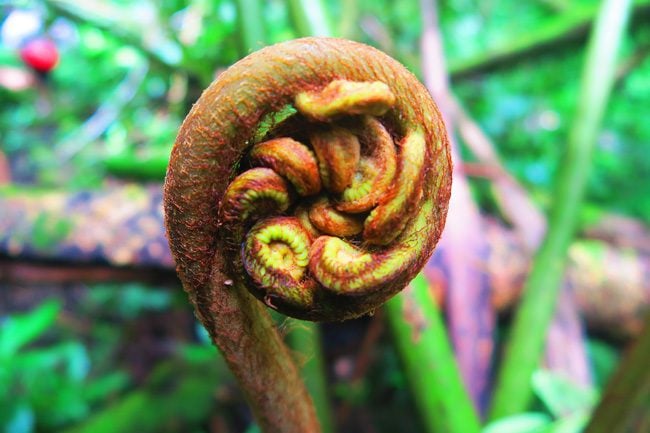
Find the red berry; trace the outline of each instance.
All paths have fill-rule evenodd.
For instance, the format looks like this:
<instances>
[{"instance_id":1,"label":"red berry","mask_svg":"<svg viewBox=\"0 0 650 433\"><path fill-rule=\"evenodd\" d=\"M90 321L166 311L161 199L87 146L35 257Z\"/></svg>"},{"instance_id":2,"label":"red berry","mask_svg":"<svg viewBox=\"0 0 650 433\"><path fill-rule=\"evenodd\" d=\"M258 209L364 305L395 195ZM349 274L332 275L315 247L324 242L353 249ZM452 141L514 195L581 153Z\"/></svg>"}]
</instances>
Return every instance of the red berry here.
<instances>
[{"instance_id":1,"label":"red berry","mask_svg":"<svg viewBox=\"0 0 650 433\"><path fill-rule=\"evenodd\" d=\"M37 71L45 73L50 71L56 66L59 57L57 47L51 40L44 38L37 38L29 41L20 49L20 55L25 64Z\"/></svg>"}]
</instances>

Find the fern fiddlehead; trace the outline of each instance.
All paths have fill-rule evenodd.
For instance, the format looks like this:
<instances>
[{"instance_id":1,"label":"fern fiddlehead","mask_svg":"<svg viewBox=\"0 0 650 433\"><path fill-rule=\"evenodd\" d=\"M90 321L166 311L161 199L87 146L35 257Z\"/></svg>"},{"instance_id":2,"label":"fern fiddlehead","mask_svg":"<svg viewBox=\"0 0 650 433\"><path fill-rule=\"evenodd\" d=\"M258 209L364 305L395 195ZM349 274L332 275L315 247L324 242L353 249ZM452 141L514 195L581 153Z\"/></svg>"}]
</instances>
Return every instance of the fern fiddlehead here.
<instances>
[{"instance_id":1,"label":"fern fiddlehead","mask_svg":"<svg viewBox=\"0 0 650 433\"><path fill-rule=\"evenodd\" d=\"M245 377L253 369L265 368L267 376L293 376L296 370L282 364L280 352L286 353L259 303L252 302L249 292L268 306L295 317L312 320L341 320L369 313L404 287L427 261L442 231L450 192L451 165L445 128L435 105L419 81L395 60L368 46L340 39L305 38L262 49L229 68L206 90L183 123L174 147L165 185L166 226L179 275L204 325L240 380L258 416L271 432L277 424L278 405L296 405L301 396L268 395L269 384ZM261 338L272 347L267 355L254 357L246 353ZM259 408L275 404L276 416ZM314 415L305 410L296 426ZM256 393L267 393L262 399Z\"/></svg>"}]
</instances>

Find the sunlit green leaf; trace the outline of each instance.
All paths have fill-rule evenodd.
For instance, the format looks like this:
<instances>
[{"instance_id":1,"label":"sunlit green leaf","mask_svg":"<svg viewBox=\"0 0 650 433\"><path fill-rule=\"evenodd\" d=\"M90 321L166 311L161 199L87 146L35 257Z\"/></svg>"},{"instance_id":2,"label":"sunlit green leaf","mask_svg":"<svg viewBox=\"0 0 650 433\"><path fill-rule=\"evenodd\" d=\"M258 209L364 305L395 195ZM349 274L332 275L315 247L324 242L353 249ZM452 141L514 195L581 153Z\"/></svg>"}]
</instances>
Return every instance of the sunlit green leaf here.
<instances>
[{"instance_id":1,"label":"sunlit green leaf","mask_svg":"<svg viewBox=\"0 0 650 433\"><path fill-rule=\"evenodd\" d=\"M34 431L35 423L35 417L31 408L27 404L21 403L17 405L7 404L4 408L0 409L0 413L5 416L5 410L9 410L8 418L5 423L1 415L0 417L0 427L4 427L3 432L10 433L30 433Z\"/></svg>"},{"instance_id":2,"label":"sunlit green leaf","mask_svg":"<svg viewBox=\"0 0 650 433\"><path fill-rule=\"evenodd\" d=\"M539 370L534 373L532 380L533 390L546 406L553 416L558 417L562 417L576 412L590 409L595 403L597 396L595 390L576 383L554 372L543 370Z\"/></svg>"},{"instance_id":3,"label":"sunlit green leaf","mask_svg":"<svg viewBox=\"0 0 650 433\"><path fill-rule=\"evenodd\" d=\"M577 411L571 415L560 419L554 422L548 433L581 433L589 420L591 411Z\"/></svg>"},{"instance_id":4,"label":"sunlit green leaf","mask_svg":"<svg viewBox=\"0 0 650 433\"><path fill-rule=\"evenodd\" d=\"M548 433L552 420L548 415L541 413L532 413L524 413L512 416L489 423L480 433Z\"/></svg>"},{"instance_id":5,"label":"sunlit green leaf","mask_svg":"<svg viewBox=\"0 0 650 433\"><path fill-rule=\"evenodd\" d=\"M12 356L19 349L23 346L33 341L46 332L49 327L53 325L62 306L56 301L47 301L29 313L12 315L5 318L0 322L0 358Z\"/></svg>"}]
</instances>

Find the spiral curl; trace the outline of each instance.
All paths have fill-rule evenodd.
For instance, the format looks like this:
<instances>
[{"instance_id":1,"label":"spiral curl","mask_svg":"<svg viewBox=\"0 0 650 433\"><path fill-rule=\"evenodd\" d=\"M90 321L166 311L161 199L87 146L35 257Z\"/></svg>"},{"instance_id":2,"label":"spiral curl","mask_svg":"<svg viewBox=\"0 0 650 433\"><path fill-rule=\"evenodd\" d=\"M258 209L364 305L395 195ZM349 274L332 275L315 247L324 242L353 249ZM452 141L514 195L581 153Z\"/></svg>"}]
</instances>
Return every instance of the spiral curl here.
<instances>
[{"instance_id":1,"label":"spiral curl","mask_svg":"<svg viewBox=\"0 0 650 433\"><path fill-rule=\"evenodd\" d=\"M195 303L210 297L215 277L231 284L230 290L245 288L269 306L294 317L312 320L342 320L368 313L403 288L428 260L444 226L451 185L451 164L446 133L439 113L423 85L399 63L371 47L344 40L328 38L304 38L257 51L227 70L206 90L184 122L173 151L165 187L166 224L180 277Z\"/></svg>"}]
</instances>

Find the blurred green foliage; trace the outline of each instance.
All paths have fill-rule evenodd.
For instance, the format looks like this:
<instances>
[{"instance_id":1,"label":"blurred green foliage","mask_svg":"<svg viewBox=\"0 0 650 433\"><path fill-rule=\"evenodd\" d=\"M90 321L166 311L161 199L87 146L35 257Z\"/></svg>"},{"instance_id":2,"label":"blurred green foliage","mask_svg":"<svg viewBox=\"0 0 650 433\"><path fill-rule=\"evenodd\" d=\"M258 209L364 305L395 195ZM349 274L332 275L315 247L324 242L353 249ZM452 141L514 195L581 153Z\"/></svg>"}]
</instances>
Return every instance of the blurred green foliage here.
<instances>
[{"instance_id":1,"label":"blurred green foliage","mask_svg":"<svg viewBox=\"0 0 650 433\"><path fill-rule=\"evenodd\" d=\"M130 344L124 326L150 312L168 310L180 297L165 289L157 289L133 283L124 286L103 284L91 287L80 304L75 307L76 317L64 319L68 314L59 301L48 300L27 313L17 313L2 318L0 322L0 431L8 433L49 432L155 432L192 431L200 426L215 409L215 392L220 384L230 384L230 377L215 348L204 338L202 342L177 342L171 356L157 364L144 383L139 385L120 357L124 346ZM73 324L89 323L88 331L80 333Z\"/></svg>"},{"instance_id":2,"label":"blurred green foliage","mask_svg":"<svg viewBox=\"0 0 650 433\"><path fill-rule=\"evenodd\" d=\"M123 388L128 380L124 373L116 371L90 379L89 374L91 362L86 348L82 343L71 338L58 338L41 345L33 344L38 340L42 341L51 336L51 331L61 310L61 305L54 301L48 301L29 313L12 315L3 319L0 328L0 426L5 431L13 433L31 432L37 429L54 431L59 427L87 416L93 402Z\"/></svg>"},{"instance_id":3,"label":"blurred green foliage","mask_svg":"<svg viewBox=\"0 0 650 433\"><path fill-rule=\"evenodd\" d=\"M575 47L560 48L556 51L538 58L529 59L509 69L474 80L460 83L456 88L463 101L497 145L508 168L543 205L551 201L548 196L558 163L562 157L570 121L575 111L578 78L582 62L582 52L577 52ZM639 107L650 106L649 94L650 58L646 57L642 62L619 79L613 92L594 156L594 166L588 189L587 206L601 210L621 212L650 221L650 201L645 193L650 182L650 125L636 117L646 112ZM633 55L635 47L644 46L650 41L650 29L640 26L627 41L626 53L628 57Z\"/></svg>"},{"instance_id":4,"label":"blurred green foliage","mask_svg":"<svg viewBox=\"0 0 650 433\"><path fill-rule=\"evenodd\" d=\"M59 38L61 61L44 86L34 86L19 93L0 88L4 104L0 111L0 141L4 152L11 158L16 181L75 188L100 186L108 175L153 179L162 178L176 130L189 107L220 68L225 68L246 53L237 22L237 4L231 0L186 2L95 1L82 3L60 0L24 2L23 6L37 10L56 40L56 27L66 26L68 36ZM572 39L560 41L541 55L527 55L493 71L456 79L453 86L466 107L495 142L507 166L543 206L549 201L549 192L574 110L584 46ZM627 40L619 78L599 140L588 195L585 215L608 211L622 212L650 221L650 199L643 188L650 182L650 126L640 108L650 106L650 61L646 55L650 32L647 26L634 25ZM455 70L480 58L488 59L492 55L588 21L597 6L597 0L520 2L513 0L486 1L465 0L441 3L441 18L448 61ZM419 74L419 3L381 0L331 1L324 2L332 23L339 23L347 36L384 48ZM297 36L283 1L261 2L263 22L259 24L271 43ZM0 47L0 63L21 65L15 48ZM478 180L476 189L479 201L488 209L493 205L488 191ZM134 6L145 18L140 22L132 18ZM625 60L635 65L625 69Z\"/></svg>"},{"instance_id":5,"label":"blurred green foliage","mask_svg":"<svg viewBox=\"0 0 650 433\"><path fill-rule=\"evenodd\" d=\"M583 430L598 399L598 394L595 389L582 387L555 373L539 369L534 375L532 381L534 392L542 404L545 411L523 413L507 417L490 423L483 429L481 433L579 433Z\"/></svg>"}]
</instances>

